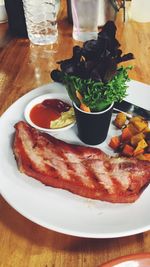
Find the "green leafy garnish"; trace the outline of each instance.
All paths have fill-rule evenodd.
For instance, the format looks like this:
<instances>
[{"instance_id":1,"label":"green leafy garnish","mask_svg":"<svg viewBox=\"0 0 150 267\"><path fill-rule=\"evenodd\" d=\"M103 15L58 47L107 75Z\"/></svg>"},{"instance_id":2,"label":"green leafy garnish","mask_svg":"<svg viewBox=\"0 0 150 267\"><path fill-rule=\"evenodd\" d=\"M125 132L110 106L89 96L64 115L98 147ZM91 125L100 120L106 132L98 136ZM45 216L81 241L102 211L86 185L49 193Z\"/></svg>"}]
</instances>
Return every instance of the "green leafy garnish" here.
<instances>
[{"instance_id":1,"label":"green leafy garnish","mask_svg":"<svg viewBox=\"0 0 150 267\"><path fill-rule=\"evenodd\" d=\"M97 82L91 79L85 80L87 79L82 79L78 77L65 74L63 80L69 95L72 101L76 103L76 105L80 106L80 102L76 95L76 90L77 92L78 90L82 97L82 101L85 105L89 107L91 111L96 112L96 111L100 111L108 107L111 103L120 101L127 95L126 91L127 91L128 86L126 82L130 80L128 76L128 70L132 68L130 66L126 67L122 67L118 68L115 76L109 81L105 83L101 81L97 81Z\"/></svg>"}]
</instances>

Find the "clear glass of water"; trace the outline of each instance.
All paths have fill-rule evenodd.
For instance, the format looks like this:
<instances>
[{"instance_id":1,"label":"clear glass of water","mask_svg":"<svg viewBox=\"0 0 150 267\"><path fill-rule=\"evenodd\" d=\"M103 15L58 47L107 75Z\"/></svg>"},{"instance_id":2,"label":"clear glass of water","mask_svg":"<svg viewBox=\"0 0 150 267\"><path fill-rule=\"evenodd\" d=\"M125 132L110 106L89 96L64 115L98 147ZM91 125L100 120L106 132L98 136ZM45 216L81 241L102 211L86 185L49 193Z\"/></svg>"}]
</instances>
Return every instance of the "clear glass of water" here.
<instances>
[{"instance_id":1,"label":"clear glass of water","mask_svg":"<svg viewBox=\"0 0 150 267\"><path fill-rule=\"evenodd\" d=\"M54 44L57 40L58 35L57 20L57 16L59 9L60 0L23 0L23 4L25 16L28 35L28 36L30 40L33 44L42 45Z\"/></svg>"},{"instance_id":2,"label":"clear glass of water","mask_svg":"<svg viewBox=\"0 0 150 267\"><path fill-rule=\"evenodd\" d=\"M91 39L95 39L97 38L98 26L99 8L100 0L71 0L72 15L73 21L73 37L74 39L79 41L83 41L83 42Z\"/></svg>"}]
</instances>

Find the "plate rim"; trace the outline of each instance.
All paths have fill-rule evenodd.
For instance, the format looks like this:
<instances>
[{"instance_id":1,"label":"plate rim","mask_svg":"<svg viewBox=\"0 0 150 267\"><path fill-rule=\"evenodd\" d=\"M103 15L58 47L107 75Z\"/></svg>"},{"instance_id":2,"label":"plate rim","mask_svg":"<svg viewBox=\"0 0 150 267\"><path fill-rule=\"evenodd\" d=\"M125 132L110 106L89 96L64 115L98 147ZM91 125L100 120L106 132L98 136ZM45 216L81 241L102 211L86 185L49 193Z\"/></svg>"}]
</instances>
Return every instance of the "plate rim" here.
<instances>
[{"instance_id":1,"label":"plate rim","mask_svg":"<svg viewBox=\"0 0 150 267\"><path fill-rule=\"evenodd\" d=\"M121 263L125 263L127 261L136 260L136 261L140 259L145 259L145 257L148 259L150 259L150 252L142 252L140 253L134 253L126 255L121 256L113 259L104 263L103 264L98 266L98 267L113 267L114 263L116 265L117 263L117 265ZM110 265L111 263L111 266Z\"/></svg>"}]
</instances>

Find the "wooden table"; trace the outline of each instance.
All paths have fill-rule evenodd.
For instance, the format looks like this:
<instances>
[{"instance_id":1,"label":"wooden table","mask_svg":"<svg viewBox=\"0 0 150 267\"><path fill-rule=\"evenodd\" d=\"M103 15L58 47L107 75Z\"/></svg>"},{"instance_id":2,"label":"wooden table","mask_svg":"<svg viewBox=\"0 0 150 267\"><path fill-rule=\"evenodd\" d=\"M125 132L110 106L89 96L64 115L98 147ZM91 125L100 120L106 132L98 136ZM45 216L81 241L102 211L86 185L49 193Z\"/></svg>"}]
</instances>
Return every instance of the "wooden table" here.
<instances>
[{"instance_id":1,"label":"wooden table","mask_svg":"<svg viewBox=\"0 0 150 267\"><path fill-rule=\"evenodd\" d=\"M74 237L54 232L41 227L25 218L17 212L1 197L0 200L0 267L7 267L78 267L94 267L116 257L133 253L150 252L150 232L143 233L127 237L107 239L93 239ZM59 16L59 35L58 42L54 48L56 52L52 54L50 46L37 46L31 45L28 39L11 38L7 33L8 24L0 24L0 115L17 99L34 88L50 82L50 71L56 67L56 61L65 58L70 57L72 53L72 47L77 43L71 38L72 26L67 23L65 2L63 0ZM150 84L150 23L143 24L130 21L122 24L122 14L119 12L116 22L118 29L117 35L124 52L133 52L135 56L135 60L131 62L134 66L130 76L134 79L145 83ZM1 128L1 135L3 134Z\"/></svg>"}]
</instances>

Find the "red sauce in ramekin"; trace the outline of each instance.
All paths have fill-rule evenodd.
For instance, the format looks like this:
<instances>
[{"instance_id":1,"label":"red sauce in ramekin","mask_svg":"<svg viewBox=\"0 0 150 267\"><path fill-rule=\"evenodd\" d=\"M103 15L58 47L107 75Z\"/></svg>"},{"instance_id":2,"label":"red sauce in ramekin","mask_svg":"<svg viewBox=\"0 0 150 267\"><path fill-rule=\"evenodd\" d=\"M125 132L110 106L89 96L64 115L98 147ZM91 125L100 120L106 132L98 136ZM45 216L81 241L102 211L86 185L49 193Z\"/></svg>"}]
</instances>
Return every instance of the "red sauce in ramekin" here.
<instances>
[{"instance_id":1,"label":"red sauce in ramekin","mask_svg":"<svg viewBox=\"0 0 150 267\"><path fill-rule=\"evenodd\" d=\"M45 128L50 128L50 121L58 119L61 115L61 113L69 110L71 106L63 101L59 99L47 99L42 102L37 104L31 109L30 114L30 118L34 124L35 124L40 127Z\"/></svg>"}]
</instances>

